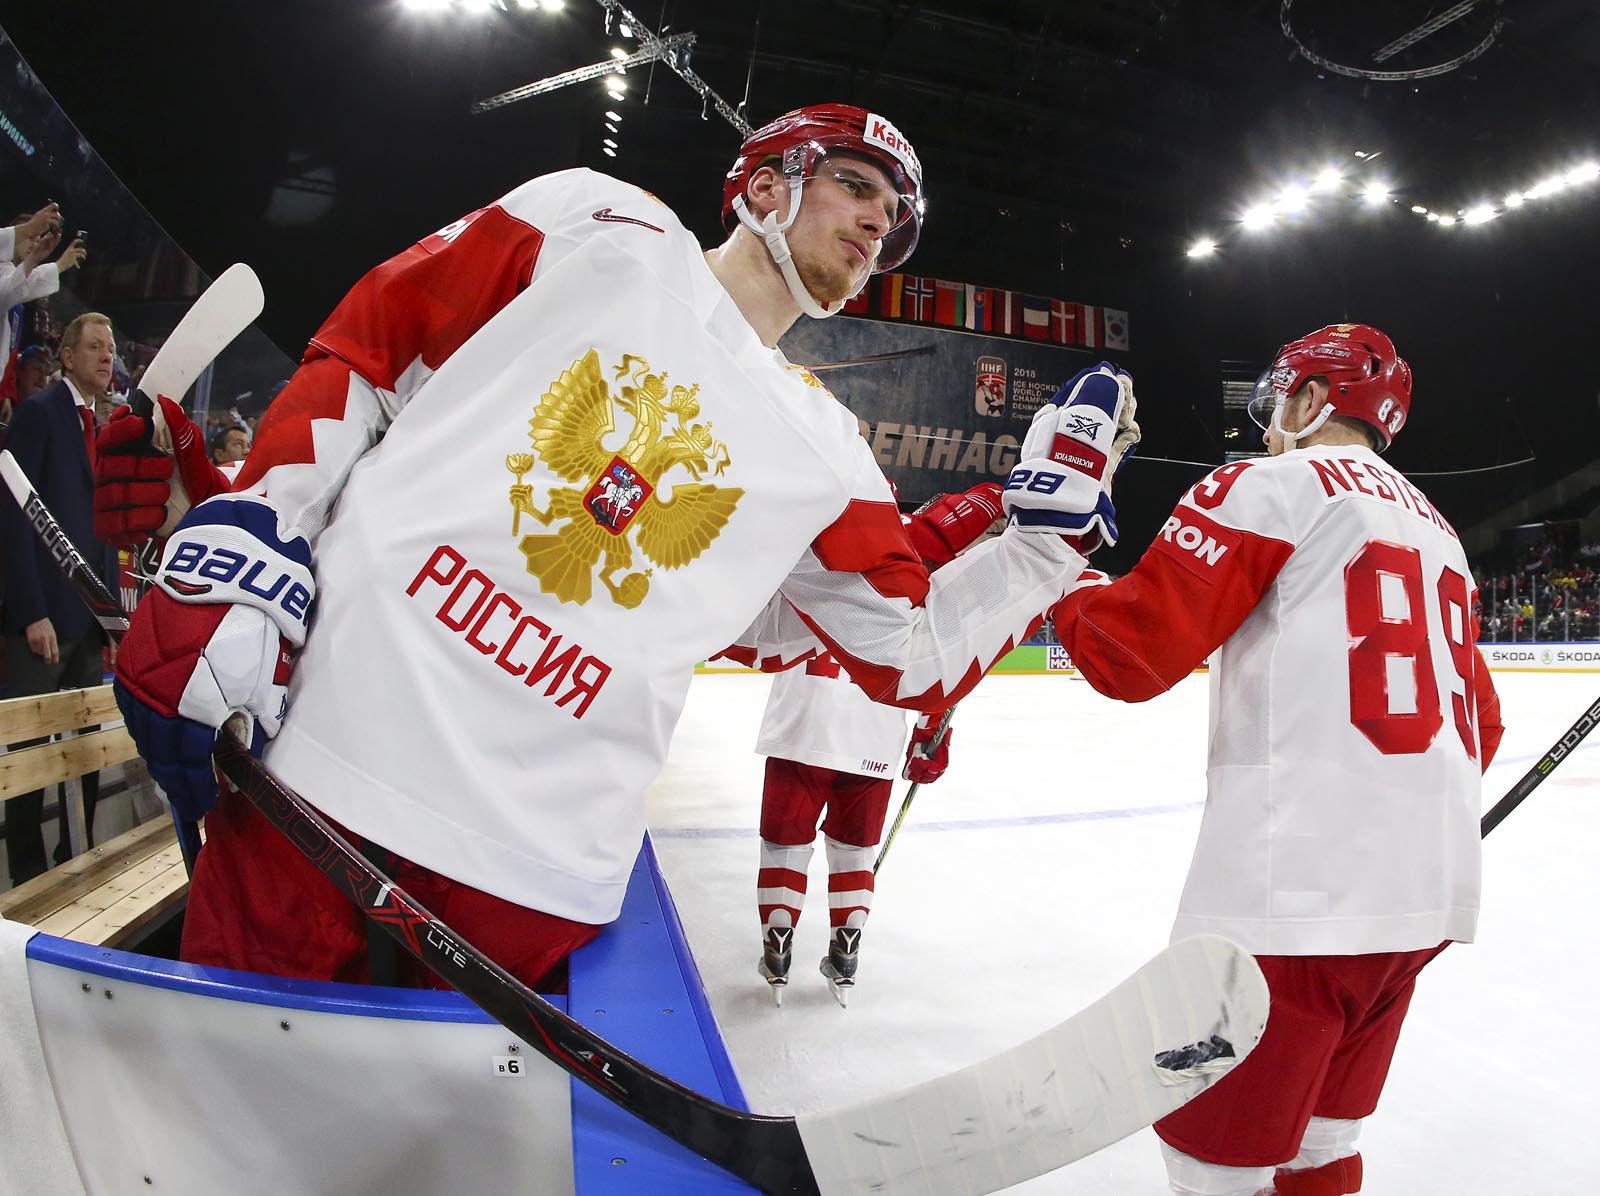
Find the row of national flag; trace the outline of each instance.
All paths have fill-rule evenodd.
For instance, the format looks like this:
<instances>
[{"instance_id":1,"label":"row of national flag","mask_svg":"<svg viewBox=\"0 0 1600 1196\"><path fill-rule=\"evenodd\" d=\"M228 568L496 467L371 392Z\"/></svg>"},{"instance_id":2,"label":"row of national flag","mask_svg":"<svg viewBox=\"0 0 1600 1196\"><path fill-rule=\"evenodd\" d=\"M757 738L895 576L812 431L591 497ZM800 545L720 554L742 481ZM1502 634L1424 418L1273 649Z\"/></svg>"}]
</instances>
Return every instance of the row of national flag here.
<instances>
[{"instance_id":1,"label":"row of national flag","mask_svg":"<svg viewBox=\"0 0 1600 1196\"><path fill-rule=\"evenodd\" d=\"M873 318L897 320L1061 344L1124 351L1129 349L1129 316L1124 311L1005 290L900 273L874 275L868 287L844 306L844 313Z\"/></svg>"}]
</instances>

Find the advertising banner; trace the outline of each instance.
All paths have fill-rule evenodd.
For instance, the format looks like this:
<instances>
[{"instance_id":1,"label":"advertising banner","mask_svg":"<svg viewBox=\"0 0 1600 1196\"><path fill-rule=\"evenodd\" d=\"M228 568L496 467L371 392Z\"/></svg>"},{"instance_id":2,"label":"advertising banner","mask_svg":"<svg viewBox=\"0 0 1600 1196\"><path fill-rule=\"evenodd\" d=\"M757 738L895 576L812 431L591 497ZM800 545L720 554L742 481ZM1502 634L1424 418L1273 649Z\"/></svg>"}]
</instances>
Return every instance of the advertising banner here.
<instances>
[{"instance_id":1,"label":"advertising banner","mask_svg":"<svg viewBox=\"0 0 1600 1196\"><path fill-rule=\"evenodd\" d=\"M997 338L960 330L842 317L822 321L802 319L780 343L789 360L808 366L857 417L863 434L903 502L918 504L935 495L967 489L983 481L1002 481L1011 469L1034 412L1072 375L1101 361L1102 351L1057 344Z\"/></svg>"}]
</instances>

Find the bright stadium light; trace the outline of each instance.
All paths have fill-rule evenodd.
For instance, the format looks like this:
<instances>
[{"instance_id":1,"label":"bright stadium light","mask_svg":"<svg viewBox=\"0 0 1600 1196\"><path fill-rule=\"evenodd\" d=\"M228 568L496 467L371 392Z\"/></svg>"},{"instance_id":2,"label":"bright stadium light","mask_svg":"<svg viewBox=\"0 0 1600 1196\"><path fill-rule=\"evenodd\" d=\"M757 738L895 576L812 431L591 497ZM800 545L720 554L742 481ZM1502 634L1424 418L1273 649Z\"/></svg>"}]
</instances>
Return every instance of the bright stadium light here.
<instances>
[{"instance_id":1,"label":"bright stadium light","mask_svg":"<svg viewBox=\"0 0 1600 1196\"><path fill-rule=\"evenodd\" d=\"M1390 190L1386 180L1376 179L1369 182L1362 191L1363 202L1370 207L1378 207L1390 201Z\"/></svg>"},{"instance_id":2,"label":"bright stadium light","mask_svg":"<svg viewBox=\"0 0 1600 1196\"><path fill-rule=\"evenodd\" d=\"M402 6L409 11L421 13L439 12L449 8L449 0L402 0Z\"/></svg>"},{"instance_id":3,"label":"bright stadium light","mask_svg":"<svg viewBox=\"0 0 1600 1196\"><path fill-rule=\"evenodd\" d=\"M1343 177L1337 167L1331 165L1324 168L1316 175L1311 184L1311 191L1315 194L1325 194L1337 191L1342 183Z\"/></svg>"},{"instance_id":4,"label":"bright stadium light","mask_svg":"<svg viewBox=\"0 0 1600 1196\"><path fill-rule=\"evenodd\" d=\"M611 47L610 51L611 57L620 60L628 58L628 51L619 47Z\"/></svg>"},{"instance_id":5,"label":"bright stadium light","mask_svg":"<svg viewBox=\"0 0 1600 1196\"><path fill-rule=\"evenodd\" d=\"M1503 202L1504 206L1509 209L1521 206L1525 201L1525 197L1523 193L1519 191L1512 191L1505 196Z\"/></svg>"},{"instance_id":6,"label":"bright stadium light","mask_svg":"<svg viewBox=\"0 0 1600 1196\"><path fill-rule=\"evenodd\" d=\"M1564 178L1567 185L1577 185L1595 180L1600 177L1600 163L1592 162L1587 162L1574 167L1565 174Z\"/></svg>"},{"instance_id":7,"label":"bright stadium light","mask_svg":"<svg viewBox=\"0 0 1600 1196\"><path fill-rule=\"evenodd\" d=\"M1410 210L1414 213L1420 215L1427 216L1430 214L1428 209L1424 206L1418 205L1412 205Z\"/></svg>"},{"instance_id":8,"label":"bright stadium light","mask_svg":"<svg viewBox=\"0 0 1600 1196\"><path fill-rule=\"evenodd\" d=\"M624 118L617 112L608 110L603 114L609 121L620 122Z\"/></svg>"},{"instance_id":9,"label":"bright stadium light","mask_svg":"<svg viewBox=\"0 0 1600 1196\"><path fill-rule=\"evenodd\" d=\"M610 138L603 139L603 145L607 146L613 149L618 148L618 143Z\"/></svg>"},{"instance_id":10,"label":"bright stadium light","mask_svg":"<svg viewBox=\"0 0 1600 1196\"><path fill-rule=\"evenodd\" d=\"M1274 223L1276 215L1273 205L1267 202L1259 202L1246 209L1241 218L1243 226L1247 229L1254 231L1265 229Z\"/></svg>"},{"instance_id":11,"label":"bright stadium light","mask_svg":"<svg viewBox=\"0 0 1600 1196\"><path fill-rule=\"evenodd\" d=\"M1437 222L1443 226L1449 226L1457 223L1457 217L1446 215L1439 215Z\"/></svg>"},{"instance_id":12,"label":"bright stadium light","mask_svg":"<svg viewBox=\"0 0 1600 1196\"><path fill-rule=\"evenodd\" d=\"M1526 192L1527 197L1531 199L1541 198L1558 192L1564 189L1567 184L1565 175L1551 175L1542 180Z\"/></svg>"},{"instance_id":13,"label":"bright stadium light","mask_svg":"<svg viewBox=\"0 0 1600 1196\"><path fill-rule=\"evenodd\" d=\"M603 147L603 153L608 156L615 158L617 155L616 150L608 146Z\"/></svg>"},{"instance_id":14,"label":"bright stadium light","mask_svg":"<svg viewBox=\"0 0 1600 1196\"><path fill-rule=\"evenodd\" d=\"M1492 204L1483 203L1470 208L1463 214L1462 219L1465 224L1476 225L1485 223L1497 217L1500 213Z\"/></svg>"},{"instance_id":15,"label":"bright stadium light","mask_svg":"<svg viewBox=\"0 0 1600 1196\"><path fill-rule=\"evenodd\" d=\"M1298 184L1288 184L1279 193L1277 201L1277 208L1286 215L1295 215L1304 211L1309 203L1309 193L1305 186Z\"/></svg>"},{"instance_id":16,"label":"bright stadium light","mask_svg":"<svg viewBox=\"0 0 1600 1196\"><path fill-rule=\"evenodd\" d=\"M1186 256L1190 258L1199 258L1209 256L1214 253L1217 247L1215 242L1209 239L1203 238L1195 241L1186 251Z\"/></svg>"}]
</instances>

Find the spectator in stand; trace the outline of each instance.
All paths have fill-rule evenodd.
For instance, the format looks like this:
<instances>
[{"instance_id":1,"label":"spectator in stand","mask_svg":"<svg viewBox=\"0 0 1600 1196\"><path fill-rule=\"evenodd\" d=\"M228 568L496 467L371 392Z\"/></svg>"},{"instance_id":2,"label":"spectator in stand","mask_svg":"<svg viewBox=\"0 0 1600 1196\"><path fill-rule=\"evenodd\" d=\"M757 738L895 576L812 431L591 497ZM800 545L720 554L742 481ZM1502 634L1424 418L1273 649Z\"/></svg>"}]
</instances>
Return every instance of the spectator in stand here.
<instances>
[{"instance_id":1,"label":"spectator in stand","mask_svg":"<svg viewBox=\"0 0 1600 1196\"><path fill-rule=\"evenodd\" d=\"M24 304L55 293L59 289L62 273L80 264L87 255L82 242L75 239L54 263L45 260L60 242L60 213L52 202L29 217L21 217L12 225L0 229L0 312L6 313L0 331L0 398L15 399L14 355Z\"/></svg>"},{"instance_id":2,"label":"spectator in stand","mask_svg":"<svg viewBox=\"0 0 1600 1196\"><path fill-rule=\"evenodd\" d=\"M210 436L208 445L212 462L220 467L243 462L249 452L251 439L248 429L237 425L224 425L214 430Z\"/></svg>"},{"instance_id":3,"label":"spectator in stand","mask_svg":"<svg viewBox=\"0 0 1600 1196\"><path fill-rule=\"evenodd\" d=\"M91 311L74 319L64 331L61 352L64 378L17 404L7 446L82 556L108 582L116 576L109 555L93 533L93 400L109 386L115 341L108 317ZM9 491L0 487L6 549L3 558L6 603L3 622L11 696L28 696L101 684L106 637L81 598L27 524ZM44 793L39 789L7 802L7 856L13 885L46 871L40 822ZM99 774L90 772L83 780L85 811L91 835ZM65 860L69 847L64 833L54 855L57 863Z\"/></svg>"}]
</instances>

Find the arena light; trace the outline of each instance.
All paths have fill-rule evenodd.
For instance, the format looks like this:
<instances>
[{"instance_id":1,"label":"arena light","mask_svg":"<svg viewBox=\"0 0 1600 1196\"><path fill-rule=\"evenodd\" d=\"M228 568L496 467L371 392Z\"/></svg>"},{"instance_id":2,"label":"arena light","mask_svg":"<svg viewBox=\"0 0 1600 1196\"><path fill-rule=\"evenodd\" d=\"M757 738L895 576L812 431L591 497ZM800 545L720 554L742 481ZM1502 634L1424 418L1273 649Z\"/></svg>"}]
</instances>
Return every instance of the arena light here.
<instances>
[{"instance_id":1,"label":"arena light","mask_svg":"<svg viewBox=\"0 0 1600 1196\"><path fill-rule=\"evenodd\" d=\"M612 74L605 77L605 83L608 91L621 92L625 92L627 88L627 84L620 74Z\"/></svg>"},{"instance_id":2,"label":"arena light","mask_svg":"<svg viewBox=\"0 0 1600 1196\"><path fill-rule=\"evenodd\" d=\"M1437 221L1437 223L1443 226L1450 226L1457 223L1457 217L1446 215L1439 215Z\"/></svg>"},{"instance_id":3,"label":"arena light","mask_svg":"<svg viewBox=\"0 0 1600 1196\"><path fill-rule=\"evenodd\" d=\"M616 122L621 122L623 118L620 114L614 111L609 110L604 113L604 115L608 120Z\"/></svg>"},{"instance_id":4,"label":"arena light","mask_svg":"<svg viewBox=\"0 0 1600 1196\"><path fill-rule=\"evenodd\" d=\"M1190 258L1200 258L1209 256L1215 252L1217 246L1214 241L1206 238L1200 238L1190 245L1186 252L1186 256Z\"/></svg>"},{"instance_id":5,"label":"arena light","mask_svg":"<svg viewBox=\"0 0 1600 1196\"><path fill-rule=\"evenodd\" d=\"M1381 179L1375 179L1368 182L1362 193L1363 203L1370 207L1377 207L1388 203L1390 199L1390 188L1387 182Z\"/></svg>"},{"instance_id":6,"label":"arena light","mask_svg":"<svg viewBox=\"0 0 1600 1196\"><path fill-rule=\"evenodd\" d=\"M1419 205L1412 205L1410 209L1412 213L1424 216L1428 216L1430 211L1426 207Z\"/></svg>"},{"instance_id":7,"label":"arena light","mask_svg":"<svg viewBox=\"0 0 1600 1196\"><path fill-rule=\"evenodd\" d=\"M1256 231L1264 230L1272 225L1277 217L1273 204L1266 202L1258 202L1245 210L1240 221L1247 230Z\"/></svg>"},{"instance_id":8,"label":"arena light","mask_svg":"<svg viewBox=\"0 0 1600 1196\"><path fill-rule=\"evenodd\" d=\"M542 0L542 6L545 11L550 12L559 12L563 10L564 6L564 0Z\"/></svg>"},{"instance_id":9,"label":"arena light","mask_svg":"<svg viewBox=\"0 0 1600 1196\"><path fill-rule=\"evenodd\" d=\"M1503 202L1504 206L1508 209L1519 207L1525 202L1525 198L1522 192L1518 191L1512 191L1505 196Z\"/></svg>"},{"instance_id":10,"label":"arena light","mask_svg":"<svg viewBox=\"0 0 1600 1196\"><path fill-rule=\"evenodd\" d=\"M445 11L449 6L449 0L402 0L402 7L409 11L421 13L429 13Z\"/></svg>"},{"instance_id":11,"label":"arena light","mask_svg":"<svg viewBox=\"0 0 1600 1196\"><path fill-rule=\"evenodd\" d=\"M613 149L619 148L617 142L609 138L603 139L603 145L604 145Z\"/></svg>"},{"instance_id":12,"label":"arena light","mask_svg":"<svg viewBox=\"0 0 1600 1196\"><path fill-rule=\"evenodd\" d=\"M610 51L611 57L620 60L628 58L628 51L619 47L611 47Z\"/></svg>"},{"instance_id":13,"label":"arena light","mask_svg":"<svg viewBox=\"0 0 1600 1196\"><path fill-rule=\"evenodd\" d=\"M1600 163L1592 162L1587 162L1574 167L1566 173L1564 177L1567 185L1578 185L1600 179Z\"/></svg>"},{"instance_id":14,"label":"arena light","mask_svg":"<svg viewBox=\"0 0 1600 1196\"><path fill-rule=\"evenodd\" d=\"M608 146L603 147L603 153L608 156L614 158L617 156L616 150Z\"/></svg>"},{"instance_id":15,"label":"arena light","mask_svg":"<svg viewBox=\"0 0 1600 1196\"><path fill-rule=\"evenodd\" d=\"M1566 176L1562 174L1548 176L1526 191L1526 197L1530 199L1539 199L1563 190L1567 185Z\"/></svg>"},{"instance_id":16,"label":"arena light","mask_svg":"<svg viewBox=\"0 0 1600 1196\"><path fill-rule=\"evenodd\" d=\"M1330 165L1321 170L1312 181L1311 190L1313 194L1326 194L1338 191L1343 181L1343 176L1337 167Z\"/></svg>"},{"instance_id":17,"label":"arena light","mask_svg":"<svg viewBox=\"0 0 1600 1196\"><path fill-rule=\"evenodd\" d=\"M1462 216L1463 223L1470 225L1477 225L1489 222L1497 217L1501 213L1492 204L1484 203L1468 209Z\"/></svg>"},{"instance_id":18,"label":"arena light","mask_svg":"<svg viewBox=\"0 0 1600 1196\"><path fill-rule=\"evenodd\" d=\"M618 127L614 124L608 121L603 123L607 131L614 134L618 133L619 131Z\"/></svg>"},{"instance_id":19,"label":"arena light","mask_svg":"<svg viewBox=\"0 0 1600 1196\"><path fill-rule=\"evenodd\" d=\"M1297 183L1292 183L1283 187L1279 192L1276 204L1278 210L1287 215L1297 215L1303 213L1309 205L1310 196L1306 187Z\"/></svg>"}]
</instances>

